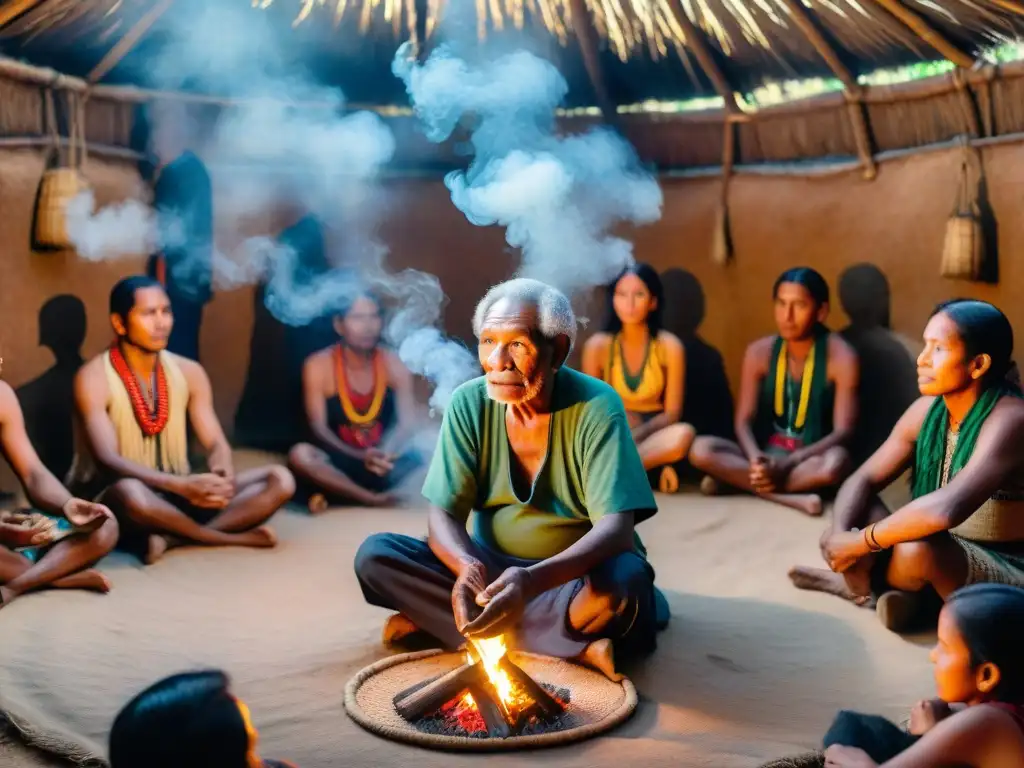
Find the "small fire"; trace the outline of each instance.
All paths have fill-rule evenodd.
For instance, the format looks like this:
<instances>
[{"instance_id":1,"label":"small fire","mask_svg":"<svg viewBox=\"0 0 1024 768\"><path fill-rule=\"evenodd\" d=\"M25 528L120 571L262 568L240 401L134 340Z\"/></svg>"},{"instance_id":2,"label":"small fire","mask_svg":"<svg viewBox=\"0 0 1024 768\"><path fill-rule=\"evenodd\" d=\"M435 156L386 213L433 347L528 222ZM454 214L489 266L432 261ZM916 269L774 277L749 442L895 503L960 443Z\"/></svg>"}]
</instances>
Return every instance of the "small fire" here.
<instances>
[{"instance_id":1,"label":"small fire","mask_svg":"<svg viewBox=\"0 0 1024 768\"><path fill-rule=\"evenodd\" d=\"M500 660L506 655L507 651L503 636L484 639L475 639L471 642L477 653L484 668L485 672L507 713L511 713L517 704L513 681L509 676L499 665ZM475 661L467 650L467 658L470 663ZM470 700L473 698L467 694Z\"/></svg>"}]
</instances>

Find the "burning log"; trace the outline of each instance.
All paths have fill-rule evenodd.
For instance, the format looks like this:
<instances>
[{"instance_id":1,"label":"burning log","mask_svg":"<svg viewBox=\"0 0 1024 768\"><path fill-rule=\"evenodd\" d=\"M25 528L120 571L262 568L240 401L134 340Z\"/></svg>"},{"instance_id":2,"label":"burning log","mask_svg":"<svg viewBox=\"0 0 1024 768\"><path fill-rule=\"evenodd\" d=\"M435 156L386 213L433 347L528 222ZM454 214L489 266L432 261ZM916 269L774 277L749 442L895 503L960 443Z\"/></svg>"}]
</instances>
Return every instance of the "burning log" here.
<instances>
[{"instance_id":1,"label":"burning log","mask_svg":"<svg viewBox=\"0 0 1024 768\"><path fill-rule=\"evenodd\" d=\"M478 712L481 716L487 728L488 735L493 738L508 738L511 734L511 728L516 724L509 722L510 717L499 702L497 693L485 678L481 679L470 684L469 691Z\"/></svg>"},{"instance_id":2,"label":"burning log","mask_svg":"<svg viewBox=\"0 0 1024 768\"><path fill-rule=\"evenodd\" d=\"M507 653L498 661L498 667L519 687L524 691L529 700L547 716L555 716L563 711L563 707L538 683L510 659Z\"/></svg>"},{"instance_id":3,"label":"burning log","mask_svg":"<svg viewBox=\"0 0 1024 768\"><path fill-rule=\"evenodd\" d=\"M411 692L400 692L393 701L396 710L404 718L411 721L435 711L447 702L475 683L484 679L483 669L477 664L467 663L443 675L422 687Z\"/></svg>"}]
</instances>

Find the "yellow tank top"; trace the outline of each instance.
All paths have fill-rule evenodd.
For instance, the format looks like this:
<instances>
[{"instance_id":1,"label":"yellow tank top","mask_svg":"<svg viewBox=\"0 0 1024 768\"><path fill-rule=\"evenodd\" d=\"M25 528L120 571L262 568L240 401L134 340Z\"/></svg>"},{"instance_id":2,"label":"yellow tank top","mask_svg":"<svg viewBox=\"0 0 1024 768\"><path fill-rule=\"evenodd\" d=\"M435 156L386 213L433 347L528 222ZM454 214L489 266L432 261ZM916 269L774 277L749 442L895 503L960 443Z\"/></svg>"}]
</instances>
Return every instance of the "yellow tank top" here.
<instances>
[{"instance_id":1,"label":"yellow tank top","mask_svg":"<svg viewBox=\"0 0 1024 768\"><path fill-rule=\"evenodd\" d=\"M665 356L660 341L656 338L650 338L642 369L635 375L628 371L623 355L619 338L617 334L613 339L610 348L609 359L605 369L605 381L613 387L622 399L627 411L635 413L654 413L664 410L664 393L666 385L665 364Z\"/></svg>"},{"instance_id":2,"label":"yellow tank top","mask_svg":"<svg viewBox=\"0 0 1024 768\"><path fill-rule=\"evenodd\" d=\"M190 395L187 381L179 365L168 352L160 352L159 359L166 378L169 404L168 420L164 428L158 435L150 437L144 434L136 419L129 395L110 359L109 352L105 352L102 359L110 396L107 410L117 437L119 454L124 458L152 469L178 475L187 475L191 471L188 457L187 410ZM99 471L86 440L76 423L76 452L67 482L73 486L94 481Z\"/></svg>"}]
</instances>

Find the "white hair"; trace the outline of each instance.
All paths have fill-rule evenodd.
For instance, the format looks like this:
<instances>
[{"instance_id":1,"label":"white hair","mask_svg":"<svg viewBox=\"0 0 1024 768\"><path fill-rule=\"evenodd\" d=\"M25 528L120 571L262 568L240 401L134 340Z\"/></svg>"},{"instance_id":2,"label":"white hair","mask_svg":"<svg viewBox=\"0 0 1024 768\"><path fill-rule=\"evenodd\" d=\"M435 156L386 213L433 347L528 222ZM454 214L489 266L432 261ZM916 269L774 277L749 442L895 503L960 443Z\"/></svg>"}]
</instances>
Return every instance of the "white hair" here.
<instances>
[{"instance_id":1,"label":"white hair","mask_svg":"<svg viewBox=\"0 0 1024 768\"><path fill-rule=\"evenodd\" d=\"M516 278L495 285L487 292L477 305L473 317L473 332L479 338L487 312L494 304L503 299L522 303L536 308L538 315L537 329L544 338L552 341L562 334L568 337L571 351L576 339L577 320L569 299L563 292L543 282L529 278Z\"/></svg>"}]
</instances>

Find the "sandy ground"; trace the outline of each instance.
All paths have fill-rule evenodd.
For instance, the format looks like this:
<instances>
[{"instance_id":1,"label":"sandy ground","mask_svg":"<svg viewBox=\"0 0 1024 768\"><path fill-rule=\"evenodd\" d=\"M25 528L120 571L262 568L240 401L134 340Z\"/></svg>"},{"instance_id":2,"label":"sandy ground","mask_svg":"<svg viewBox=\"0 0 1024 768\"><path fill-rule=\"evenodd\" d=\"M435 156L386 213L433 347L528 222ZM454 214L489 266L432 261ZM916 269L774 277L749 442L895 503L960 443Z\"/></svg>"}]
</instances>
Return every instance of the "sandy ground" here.
<instances>
[{"instance_id":1,"label":"sandy ground","mask_svg":"<svg viewBox=\"0 0 1024 768\"><path fill-rule=\"evenodd\" d=\"M413 751L362 732L339 711L336 696L352 673L385 654L377 639L386 612L363 605L350 566L358 542L374 531L424 532L423 513L417 510L337 510L317 519L285 511L277 522L283 545L275 552L177 550L151 569L118 560L109 568L116 590L106 597L50 592L27 598L5 609L0 620L0 644L6 655L0 674L0 699L12 694L101 750L112 715L130 693L164 673L199 663L224 664L235 677L240 694L250 702L266 754L295 760L301 766L408 765L411 756L424 768L457 768L479 758ZM531 755L531 761L569 766L618 765L641 754L645 765L754 768L769 759L815 747L837 708L877 712L900 721L913 701L932 694L927 637L902 638L882 629L873 613L831 597L794 590L785 573L792 564L818 562L817 541L824 522L747 497L706 498L690 493L659 499L661 513L639 528L674 615L654 657L628 671L642 698L635 717L611 734L574 749ZM88 622L97 656L60 665L61 644L52 638ZM0 766L14 768L67 765L0 738ZM159 619L152 632L130 620L146 599ZM81 698L102 687L95 710L80 711ZM292 637L258 637L269 623ZM39 667L34 653L49 658L50 642L56 661ZM230 622L217 623L228 610L237 611ZM112 664L105 656L123 654ZM154 604L154 592L166 597Z\"/></svg>"}]
</instances>

